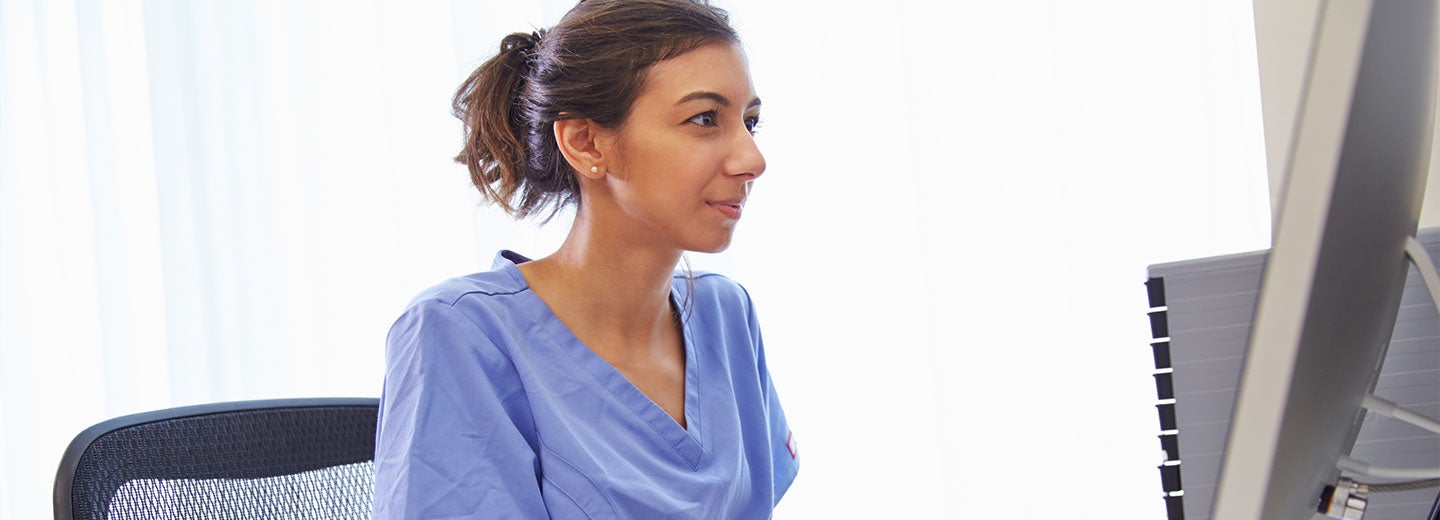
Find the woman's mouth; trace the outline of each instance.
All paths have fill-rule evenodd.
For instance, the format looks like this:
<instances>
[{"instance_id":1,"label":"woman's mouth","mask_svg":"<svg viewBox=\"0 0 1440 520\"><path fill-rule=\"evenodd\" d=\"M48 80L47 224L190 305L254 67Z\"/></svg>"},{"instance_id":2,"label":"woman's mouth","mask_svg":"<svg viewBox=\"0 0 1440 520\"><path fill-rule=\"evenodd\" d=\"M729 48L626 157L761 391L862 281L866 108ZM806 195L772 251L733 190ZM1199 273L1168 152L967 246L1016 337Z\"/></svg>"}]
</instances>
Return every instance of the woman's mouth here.
<instances>
[{"instance_id":1,"label":"woman's mouth","mask_svg":"<svg viewBox=\"0 0 1440 520\"><path fill-rule=\"evenodd\" d=\"M706 203L730 219L737 220L741 217L742 209L742 204L737 201L711 201Z\"/></svg>"}]
</instances>

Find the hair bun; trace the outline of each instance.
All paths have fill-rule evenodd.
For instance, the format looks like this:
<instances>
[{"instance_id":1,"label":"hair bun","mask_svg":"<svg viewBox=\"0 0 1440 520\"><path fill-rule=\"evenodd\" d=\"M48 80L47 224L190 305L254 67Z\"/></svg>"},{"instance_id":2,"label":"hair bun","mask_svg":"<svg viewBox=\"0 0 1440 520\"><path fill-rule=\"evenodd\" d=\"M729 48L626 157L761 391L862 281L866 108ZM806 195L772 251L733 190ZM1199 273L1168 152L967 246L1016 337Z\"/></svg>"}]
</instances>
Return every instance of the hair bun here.
<instances>
[{"instance_id":1,"label":"hair bun","mask_svg":"<svg viewBox=\"0 0 1440 520\"><path fill-rule=\"evenodd\" d=\"M536 58L541 41L546 32L543 28L527 34L523 33L514 33L503 39L502 46L503 51L513 53L519 53L527 64L534 62Z\"/></svg>"}]
</instances>

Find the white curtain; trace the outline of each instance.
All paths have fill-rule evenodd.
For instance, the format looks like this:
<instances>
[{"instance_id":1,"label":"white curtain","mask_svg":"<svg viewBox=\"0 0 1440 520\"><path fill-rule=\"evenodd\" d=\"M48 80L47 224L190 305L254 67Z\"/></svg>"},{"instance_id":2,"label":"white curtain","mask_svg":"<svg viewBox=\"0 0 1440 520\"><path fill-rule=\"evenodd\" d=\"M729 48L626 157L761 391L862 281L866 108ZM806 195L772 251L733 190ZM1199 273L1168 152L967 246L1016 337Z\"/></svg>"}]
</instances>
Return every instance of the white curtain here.
<instances>
[{"instance_id":1,"label":"white curtain","mask_svg":"<svg viewBox=\"0 0 1440 520\"><path fill-rule=\"evenodd\" d=\"M48 515L49 484L66 441L89 424L117 415L186 404L272 397L377 395L383 361L381 347L389 323L416 290L444 276L478 269L472 207L464 176L451 163L457 131L446 104L458 74L450 3L82 1L0 3L0 208L0 469L0 514L36 519Z\"/></svg>"},{"instance_id":2,"label":"white curtain","mask_svg":"<svg viewBox=\"0 0 1440 520\"><path fill-rule=\"evenodd\" d=\"M692 257L694 267L724 272L747 286L760 304L772 369L803 449L804 469L777 517L1044 517L1055 504L1105 504L1087 516L1156 517L1162 514L1142 282L1147 264L1268 247L1269 216L1249 1L1172 4L1138 1L805 3L725 1L745 39L766 119L759 138L770 163L730 252ZM451 163L460 131L447 106L454 87L507 33L552 25L572 2L505 2L0 0L0 519L46 518L55 467L68 440L88 425L118 415L185 404L274 397L378 395L386 329L411 295L443 278L486 269L496 248L543 256L564 236L563 218L542 229L479 206L462 168ZM1067 485L1082 474L1094 487Z\"/></svg>"}]
</instances>

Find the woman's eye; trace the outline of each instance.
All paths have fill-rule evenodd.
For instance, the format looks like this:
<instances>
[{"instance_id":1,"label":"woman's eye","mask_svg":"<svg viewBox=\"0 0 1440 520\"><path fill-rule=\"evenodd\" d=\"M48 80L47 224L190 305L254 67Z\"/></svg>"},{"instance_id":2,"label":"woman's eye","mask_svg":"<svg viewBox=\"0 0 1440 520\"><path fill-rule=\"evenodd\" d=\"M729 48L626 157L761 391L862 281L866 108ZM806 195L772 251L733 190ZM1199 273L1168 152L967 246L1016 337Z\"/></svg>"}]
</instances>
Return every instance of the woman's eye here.
<instances>
[{"instance_id":1,"label":"woman's eye","mask_svg":"<svg viewBox=\"0 0 1440 520\"><path fill-rule=\"evenodd\" d=\"M694 116L687 121L694 124L703 127L711 127L716 126L718 115L715 111L708 111Z\"/></svg>"},{"instance_id":2,"label":"woman's eye","mask_svg":"<svg viewBox=\"0 0 1440 520\"><path fill-rule=\"evenodd\" d=\"M754 135L761 122L759 116L753 116L751 117L746 117L744 121L747 131Z\"/></svg>"}]
</instances>

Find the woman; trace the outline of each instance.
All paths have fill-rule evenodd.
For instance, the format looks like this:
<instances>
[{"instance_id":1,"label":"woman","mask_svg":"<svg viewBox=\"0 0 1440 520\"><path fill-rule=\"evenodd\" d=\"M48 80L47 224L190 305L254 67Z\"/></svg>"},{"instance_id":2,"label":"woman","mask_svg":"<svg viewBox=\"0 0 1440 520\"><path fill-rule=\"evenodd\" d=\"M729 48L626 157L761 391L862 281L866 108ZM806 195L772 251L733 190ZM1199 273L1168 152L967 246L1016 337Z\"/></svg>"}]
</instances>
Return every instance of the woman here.
<instances>
[{"instance_id":1,"label":"woman","mask_svg":"<svg viewBox=\"0 0 1440 520\"><path fill-rule=\"evenodd\" d=\"M466 126L466 144L456 160L469 166L473 182L488 200L520 218L575 205L575 219L565 243L552 255L532 261L509 250L497 254L493 270L443 282L419 295L394 325L387 341L387 368L377 437L375 517L382 518L767 518L798 470L794 441L769 376L755 313L744 288L721 276L673 274L683 251L721 252L729 244L752 184L766 167L752 136L760 109L739 42L723 11L694 0L589 0L577 5L551 30L505 37L498 55L481 65L456 93L455 110Z\"/></svg>"}]
</instances>

